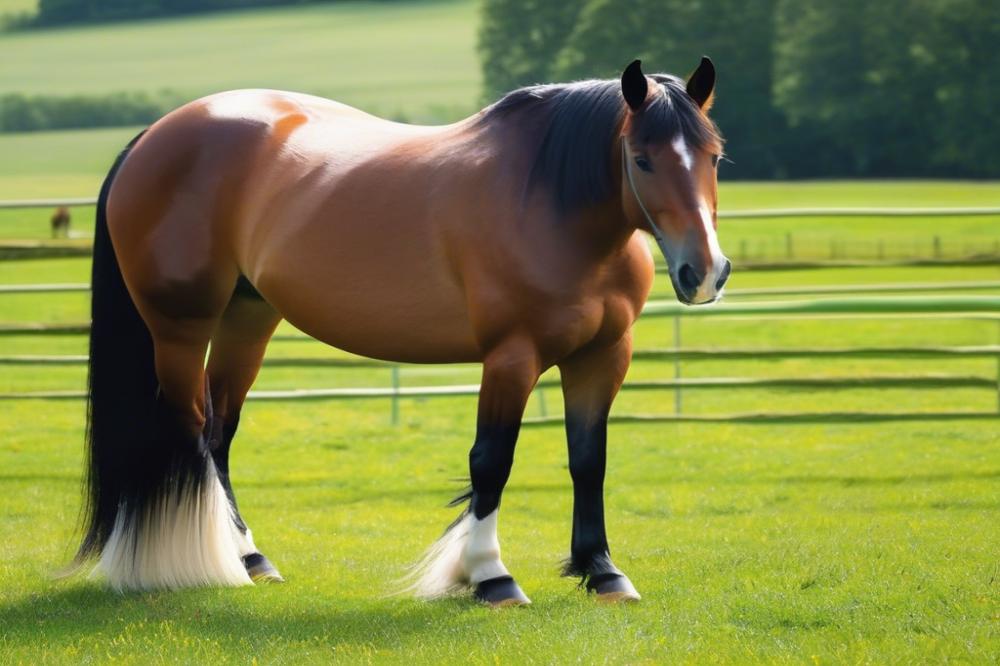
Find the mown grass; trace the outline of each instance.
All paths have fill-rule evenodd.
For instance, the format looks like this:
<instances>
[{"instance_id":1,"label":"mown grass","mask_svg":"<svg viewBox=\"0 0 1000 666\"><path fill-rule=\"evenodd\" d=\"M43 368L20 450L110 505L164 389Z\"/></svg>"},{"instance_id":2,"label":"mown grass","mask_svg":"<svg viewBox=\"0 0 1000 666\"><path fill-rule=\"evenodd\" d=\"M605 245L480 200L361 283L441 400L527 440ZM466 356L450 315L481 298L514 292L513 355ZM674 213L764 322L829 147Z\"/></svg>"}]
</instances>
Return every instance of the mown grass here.
<instances>
[{"instance_id":1,"label":"mown grass","mask_svg":"<svg viewBox=\"0 0 1000 666\"><path fill-rule=\"evenodd\" d=\"M429 604L391 595L395 581L455 515L442 506L460 487L474 430L475 399L401 400L399 426L391 426L388 401L248 403L235 449L233 471L242 509L260 545L289 578L286 585L117 596L81 579L52 579L71 554L82 472L83 402L0 402L0 489L4 496L0 520L0 662L247 663L355 662L402 663L881 663L995 662L1000 656L1000 442L995 421L926 421L917 423L766 425L704 424L615 425L611 428L607 490L608 525L615 559L645 596L633 607L602 607L556 574L570 536L571 496L561 427L526 428L522 435L500 522L505 561L536 603L527 609L491 613L463 597ZM998 342L997 321L953 319L705 320L684 321L683 344L696 347L786 348L812 346L977 345ZM685 414L713 414L751 411L990 411L998 396L990 389L896 390L688 390L682 395ZM683 376L853 376L935 373L996 377L996 359L915 361L911 360L684 362ZM999 280L997 266L941 267L736 272L731 287ZM85 293L43 296L0 295L0 321L82 321L88 313ZM389 371L268 368L261 373L258 388L387 386ZM0 262L0 283L87 282L88 259ZM85 368L2 367L0 391L81 389ZM7 336L0 338L2 354L83 354L84 336ZM403 385L475 383L476 366L404 367ZM616 413L671 413L673 392L625 392L616 404ZM670 320L641 320L634 331L640 349L674 345ZM272 342L270 357L340 354L311 341ZM673 377L672 363L634 363L630 380ZM559 390L543 391L547 414L561 413ZM836 201L865 189L848 183L827 190ZM542 415L542 397L536 392L526 414ZM758 232L771 222L732 222ZM660 279L653 294L665 298L670 288ZM753 185L731 190L752 198Z\"/></svg>"},{"instance_id":2,"label":"mown grass","mask_svg":"<svg viewBox=\"0 0 1000 666\"><path fill-rule=\"evenodd\" d=\"M502 526L505 560L536 603L527 609L491 613L463 598L429 604L383 594L454 514L441 506L457 489L473 424L471 399L406 406L404 426L388 428L383 410L359 403L249 406L235 457L235 476L241 504L262 548L280 565L287 585L118 596L79 580L53 581L50 575L67 557L78 499L82 405L75 403L0 404L3 422L19 424L0 444L6 509L0 514L1 540L0 647L6 662L48 662L295 663L326 660L391 663L747 663L835 663L992 662L998 657L997 532L1000 454L994 433L973 422L901 424L888 431L870 426L613 426L609 460L608 523L616 558L645 595L640 605L600 607L555 572L569 544L570 493L561 430L555 427L525 430L504 504Z\"/></svg>"},{"instance_id":3,"label":"mown grass","mask_svg":"<svg viewBox=\"0 0 1000 666\"><path fill-rule=\"evenodd\" d=\"M478 4L468 0L413 0L406 2L336 2L224 12L193 16L22 31L0 35L0 61L18 64L0 69L0 93L60 95L170 90L191 98L222 90L240 88L278 88L321 94L383 114L441 120L467 113L479 95L481 78L475 44Z\"/></svg>"}]
</instances>

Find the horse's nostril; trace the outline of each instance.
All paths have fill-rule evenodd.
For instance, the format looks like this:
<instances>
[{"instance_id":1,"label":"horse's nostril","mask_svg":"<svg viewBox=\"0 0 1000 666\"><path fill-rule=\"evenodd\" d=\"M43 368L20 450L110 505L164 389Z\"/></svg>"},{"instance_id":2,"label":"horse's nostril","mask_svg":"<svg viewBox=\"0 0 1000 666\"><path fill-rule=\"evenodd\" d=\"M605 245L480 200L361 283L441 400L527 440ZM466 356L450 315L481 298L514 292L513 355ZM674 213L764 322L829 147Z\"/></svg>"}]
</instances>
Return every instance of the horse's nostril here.
<instances>
[{"instance_id":1,"label":"horse's nostril","mask_svg":"<svg viewBox=\"0 0 1000 666\"><path fill-rule=\"evenodd\" d=\"M678 281L681 287L685 292L692 293L697 290L702 281L703 277L697 273L693 267L689 264L684 264L680 269L678 273Z\"/></svg>"},{"instance_id":2,"label":"horse's nostril","mask_svg":"<svg viewBox=\"0 0 1000 666\"><path fill-rule=\"evenodd\" d=\"M731 272L731 263L728 259L726 262L718 280L717 281L715 287L717 291L721 290L726 283Z\"/></svg>"}]
</instances>

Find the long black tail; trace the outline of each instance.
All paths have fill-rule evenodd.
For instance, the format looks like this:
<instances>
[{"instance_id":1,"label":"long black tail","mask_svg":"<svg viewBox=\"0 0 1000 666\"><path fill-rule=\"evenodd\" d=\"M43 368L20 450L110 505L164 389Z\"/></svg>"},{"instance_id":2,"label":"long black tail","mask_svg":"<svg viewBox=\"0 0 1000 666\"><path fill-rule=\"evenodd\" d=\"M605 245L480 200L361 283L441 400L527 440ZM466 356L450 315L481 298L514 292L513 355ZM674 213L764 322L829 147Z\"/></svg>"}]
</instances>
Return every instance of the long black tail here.
<instances>
[{"instance_id":1,"label":"long black tail","mask_svg":"<svg viewBox=\"0 0 1000 666\"><path fill-rule=\"evenodd\" d=\"M89 456L85 508L85 532L75 560L77 565L99 555L98 569L116 589L174 588L207 585L251 585L242 557L254 548L238 528L204 436L190 431L160 393L155 368L153 339L128 291L109 234L105 209L114 177L141 134L122 151L105 180L98 200L93 259L87 446ZM210 397L206 395L206 415L211 423Z\"/></svg>"},{"instance_id":2,"label":"long black tail","mask_svg":"<svg viewBox=\"0 0 1000 666\"><path fill-rule=\"evenodd\" d=\"M136 469L133 464L155 421L157 381L155 370L152 338L126 287L110 237L106 217L107 200L114 177L142 132L121 152L104 181L98 198L93 249L91 327L89 351L87 441L88 457L84 522L85 533L76 558L78 562L100 554L114 527L119 508L136 489L129 476Z\"/></svg>"}]
</instances>

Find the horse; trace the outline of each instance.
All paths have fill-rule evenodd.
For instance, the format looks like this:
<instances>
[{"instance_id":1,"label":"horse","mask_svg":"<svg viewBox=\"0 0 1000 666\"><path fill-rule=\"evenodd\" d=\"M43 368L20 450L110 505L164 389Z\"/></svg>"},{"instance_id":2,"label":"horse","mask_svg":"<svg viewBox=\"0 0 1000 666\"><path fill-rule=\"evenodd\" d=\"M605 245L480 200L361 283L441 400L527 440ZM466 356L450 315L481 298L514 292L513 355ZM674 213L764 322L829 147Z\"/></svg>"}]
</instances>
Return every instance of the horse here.
<instances>
[{"instance_id":1,"label":"horse","mask_svg":"<svg viewBox=\"0 0 1000 666\"><path fill-rule=\"evenodd\" d=\"M68 239L71 220L71 215L67 206L58 206L50 218L51 236L54 239L61 237Z\"/></svg>"},{"instance_id":2,"label":"horse","mask_svg":"<svg viewBox=\"0 0 1000 666\"><path fill-rule=\"evenodd\" d=\"M207 96L169 113L132 140L116 159L100 190L93 253L84 534L74 560L118 591L240 585L284 579L274 564L260 552L239 511L229 473L229 455L245 398L257 375L269 339L281 320L336 348L372 358L411 363L478 362L483 366L476 430L468 461L471 483L458 518L426 553L408 588L422 599L464 592L493 607L531 603L500 558L498 512L527 399L542 372L557 366L561 376L574 503L570 554L561 572L604 601L636 601L641 595L610 557L603 503L608 415L631 361L631 328L647 300L655 270L647 232L665 255L677 299L691 305L717 301L731 270L716 238L717 168L723 141L708 114L715 92L716 68L704 57L689 78L644 74L637 59L617 79L531 86L513 91L469 118L446 126L414 126L386 121L340 103L308 95L270 90L239 90Z\"/></svg>"}]
</instances>

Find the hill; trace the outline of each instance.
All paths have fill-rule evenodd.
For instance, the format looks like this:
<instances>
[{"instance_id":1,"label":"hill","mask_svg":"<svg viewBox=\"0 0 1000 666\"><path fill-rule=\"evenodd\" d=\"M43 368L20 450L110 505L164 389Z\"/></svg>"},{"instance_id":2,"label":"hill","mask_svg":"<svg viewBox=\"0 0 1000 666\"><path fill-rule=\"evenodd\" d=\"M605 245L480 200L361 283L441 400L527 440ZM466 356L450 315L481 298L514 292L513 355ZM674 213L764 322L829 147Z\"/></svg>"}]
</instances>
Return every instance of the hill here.
<instances>
[{"instance_id":1,"label":"hill","mask_svg":"<svg viewBox=\"0 0 1000 666\"><path fill-rule=\"evenodd\" d=\"M403 2L350 2L237 11L184 17L9 33L0 36L0 61L17 65L0 69L0 92L50 96L93 95L139 91L153 94L167 89L186 99L226 89L250 87L289 89L331 97L382 115L440 121L464 115L475 107L482 84L475 50L477 3L466 0L432 0Z\"/></svg>"}]
</instances>

